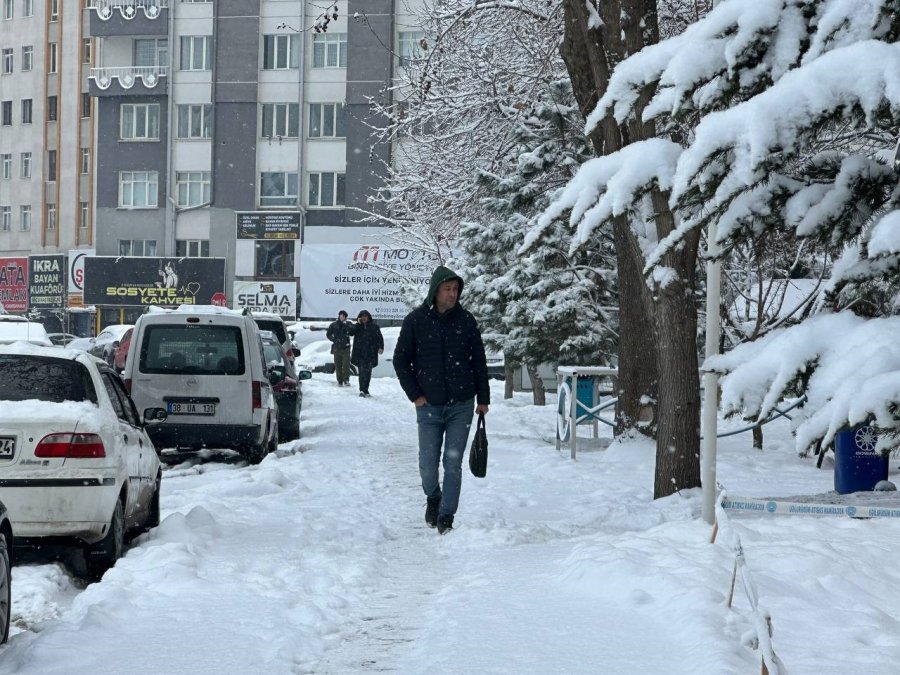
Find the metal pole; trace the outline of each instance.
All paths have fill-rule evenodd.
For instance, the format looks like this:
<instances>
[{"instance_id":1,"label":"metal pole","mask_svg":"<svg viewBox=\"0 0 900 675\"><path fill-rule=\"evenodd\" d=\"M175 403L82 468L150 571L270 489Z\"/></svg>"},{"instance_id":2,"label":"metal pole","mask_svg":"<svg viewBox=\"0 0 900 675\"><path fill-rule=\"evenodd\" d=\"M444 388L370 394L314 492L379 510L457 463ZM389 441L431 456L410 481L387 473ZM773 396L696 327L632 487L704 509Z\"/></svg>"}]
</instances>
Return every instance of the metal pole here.
<instances>
[{"instance_id":1,"label":"metal pole","mask_svg":"<svg viewBox=\"0 0 900 675\"><path fill-rule=\"evenodd\" d=\"M704 397L703 404L703 440L701 456L702 497L702 515L705 521L711 524L715 523L717 428L718 396L718 374L706 371L703 376ZM707 233L707 285L706 308L706 334L705 355L706 359L718 354L720 330L721 263L713 258L719 254L719 248L716 238L716 221L711 221Z\"/></svg>"},{"instance_id":2,"label":"metal pole","mask_svg":"<svg viewBox=\"0 0 900 675\"><path fill-rule=\"evenodd\" d=\"M571 459L576 459L577 433L577 423L578 377L577 370L572 374L572 387L570 409L570 425Z\"/></svg>"}]
</instances>

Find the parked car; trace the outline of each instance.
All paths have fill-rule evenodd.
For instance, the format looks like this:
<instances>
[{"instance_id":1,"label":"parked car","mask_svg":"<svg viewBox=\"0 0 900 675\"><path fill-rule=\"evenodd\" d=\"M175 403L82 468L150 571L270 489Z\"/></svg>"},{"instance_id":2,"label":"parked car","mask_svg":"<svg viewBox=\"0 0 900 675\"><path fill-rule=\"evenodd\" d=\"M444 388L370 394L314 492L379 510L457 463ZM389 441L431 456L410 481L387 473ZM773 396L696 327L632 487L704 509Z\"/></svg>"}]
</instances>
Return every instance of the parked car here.
<instances>
[{"instance_id":1,"label":"parked car","mask_svg":"<svg viewBox=\"0 0 900 675\"><path fill-rule=\"evenodd\" d=\"M0 479L16 538L24 543L69 540L83 547L89 576L97 579L122 556L126 534L154 528L159 521L160 464L158 454L145 431L145 421L165 418L165 410L153 408L144 411L142 420L117 373L96 358L75 350L24 345L0 346L0 370L6 375L0 382L0 398L4 412L0 422Z\"/></svg>"},{"instance_id":2,"label":"parked car","mask_svg":"<svg viewBox=\"0 0 900 675\"><path fill-rule=\"evenodd\" d=\"M299 350L296 350L288 333L283 319L280 314L260 312L253 312L252 315L257 325L261 331L270 331L275 335L285 351L292 366L294 365L295 357Z\"/></svg>"},{"instance_id":3,"label":"parked car","mask_svg":"<svg viewBox=\"0 0 900 675\"><path fill-rule=\"evenodd\" d=\"M23 321L16 320L12 321L8 320L9 315L4 315L2 320L0 320L0 344L5 345L21 341L27 342L37 345L50 347L54 346L50 339L43 325L37 322Z\"/></svg>"},{"instance_id":4,"label":"parked car","mask_svg":"<svg viewBox=\"0 0 900 675\"><path fill-rule=\"evenodd\" d=\"M80 339L77 336L72 334L66 333L49 333L48 336L51 341L54 345L61 346L65 346L74 340Z\"/></svg>"},{"instance_id":5,"label":"parked car","mask_svg":"<svg viewBox=\"0 0 900 675\"><path fill-rule=\"evenodd\" d=\"M278 419L279 437L281 441L294 440L300 436L299 426L302 403L302 388L301 381L312 378L312 373L304 369L295 372L295 366L291 364L283 347L274 333L267 331L261 331L261 338L272 385L278 409Z\"/></svg>"},{"instance_id":6,"label":"parked car","mask_svg":"<svg viewBox=\"0 0 900 675\"><path fill-rule=\"evenodd\" d=\"M132 327L123 334L118 343L114 351L113 362L113 366L119 373L123 372L125 367L128 351L130 347L131 338L134 330Z\"/></svg>"},{"instance_id":7,"label":"parked car","mask_svg":"<svg viewBox=\"0 0 900 675\"><path fill-rule=\"evenodd\" d=\"M8 639L11 615L11 569L13 562L13 531L6 506L0 501L0 643L5 643Z\"/></svg>"},{"instance_id":8,"label":"parked car","mask_svg":"<svg viewBox=\"0 0 900 675\"><path fill-rule=\"evenodd\" d=\"M235 449L253 463L258 463L278 445L277 406L264 359L259 329L250 313L213 306L185 306L174 310L152 309L137 320L125 365L124 376L132 396L139 408L165 407L169 418L148 425L147 432L160 448L199 449L205 447Z\"/></svg>"},{"instance_id":9,"label":"parked car","mask_svg":"<svg viewBox=\"0 0 900 675\"><path fill-rule=\"evenodd\" d=\"M134 327L128 324L122 324L120 325L110 325L103 329L92 341L91 347L87 351L97 357L100 358L110 365L114 365L115 352L124 336Z\"/></svg>"}]
</instances>

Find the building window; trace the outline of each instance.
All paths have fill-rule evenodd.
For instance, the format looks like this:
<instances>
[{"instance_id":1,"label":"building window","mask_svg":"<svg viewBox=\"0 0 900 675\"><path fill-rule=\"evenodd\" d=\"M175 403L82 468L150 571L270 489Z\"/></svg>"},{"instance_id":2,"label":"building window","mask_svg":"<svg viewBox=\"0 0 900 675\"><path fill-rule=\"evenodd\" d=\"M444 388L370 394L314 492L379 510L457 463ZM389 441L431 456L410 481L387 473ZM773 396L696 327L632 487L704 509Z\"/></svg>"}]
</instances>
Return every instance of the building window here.
<instances>
[{"instance_id":1,"label":"building window","mask_svg":"<svg viewBox=\"0 0 900 675\"><path fill-rule=\"evenodd\" d=\"M3 74L12 74L14 67L13 56L14 50L11 48L4 48L2 51L2 67L0 67L0 71Z\"/></svg>"},{"instance_id":2,"label":"building window","mask_svg":"<svg viewBox=\"0 0 900 675\"><path fill-rule=\"evenodd\" d=\"M297 206L299 192L298 187L298 174L294 172L262 172L260 179L260 206Z\"/></svg>"},{"instance_id":3,"label":"building window","mask_svg":"<svg viewBox=\"0 0 900 675\"><path fill-rule=\"evenodd\" d=\"M13 102L11 101L3 101L0 104L0 125L5 126L12 126L12 108Z\"/></svg>"},{"instance_id":4,"label":"building window","mask_svg":"<svg viewBox=\"0 0 900 675\"><path fill-rule=\"evenodd\" d=\"M120 110L120 140L159 140L159 125L160 107L158 103L142 103L140 104L122 104Z\"/></svg>"},{"instance_id":5,"label":"building window","mask_svg":"<svg viewBox=\"0 0 900 675\"><path fill-rule=\"evenodd\" d=\"M57 96L53 95L54 96L48 96L47 103L47 121L57 121Z\"/></svg>"},{"instance_id":6,"label":"building window","mask_svg":"<svg viewBox=\"0 0 900 675\"><path fill-rule=\"evenodd\" d=\"M81 118L89 118L91 115L91 97L89 93L86 92L81 94Z\"/></svg>"},{"instance_id":7,"label":"building window","mask_svg":"<svg viewBox=\"0 0 900 675\"><path fill-rule=\"evenodd\" d=\"M55 204L47 204L47 230L55 230L57 221L57 210Z\"/></svg>"},{"instance_id":8,"label":"building window","mask_svg":"<svg viewBox=\"0 0 900 675\"><path fill-rule=\"evenodd\" d=\"M289 35L264 35L263 68L268 70L299 68L300 47L299 35L294 34Z\"/></svg>"},{"instance_id":9,"label":"building window","mask_svg":"<svg viewBox=\"0 0 900 675\"><path fill-rule=\"evenodd\" d=\"M341 138L345 137L344 122L344 108L343 104L310 104L309 131L309 137L313 138L326 137L336 137Z\"/></svg>"},{"instance_id":10,"label":"building window","mask_svg":"<svg viewBox=\"0 0 900 675\"><path fill-rule=\"evenodd\" d=\"M212 43L211 36L182 36L180 40L180 66L181 70L190 71L205 71L211 69L212 55Z\"/></svg>"},{"instance_id":11,"label":"building window","mask_svg":"<svg viewBox=\"0 0 900 675\"><path fill-rule=\"evenodd\" d=\"M28 17L33 16L34 12L34 5L33 0L23 0L23 16Z\"/></svg>"},{"instance_id":12,"label":"building window","mask_svg":"<svg viewBox=\"0 0 900 675\"><path fill-rule=\"evenodd\" d=\"M324 173L309 173L308 206L313 207L322 207L343 206L345 197L345 173L322 172Z\"/></svg>"},{"instance_id":13,"label":"building window","mask_svg":"<svg viewBox=\"0 0 900 675\"><path fill-rule=\"evenodd\" d=\"M314 35L313 52L313 68L346 68L347 50L347 37L346 33L321 33Z\"/></svg>"},{"instance_id":14,"label":"building window","mask_svg":"<svg viewBox=\"0 0 900 675\"><path fill-rule=\"evenodd\" d=\"M90 226L89 204L88 202L82 201L80 204L80 229L86 229Z\"/></svg>"},{"instance_id":15,"label":"building window","mask_svg":"<svg viewBox=\"0 0 900 675\"><path fill-rule=\"evenodd\" d=\"M14 4L14 0L3 0L3 20L9 20L13 19L14 15L14 10L13 8Z\"/></svg>"},{"instance_id":16,"label":"building window","mask_svg":"<svg viewBox=\"0 0 900 675\"><path fill-rule=\"evenodd\" d=\"M209 240L176 240L176 256L181 257L209 257Z\"/></svg>"},{"instance_id":17,"label":"building window","mask_svg":"<svg viewBox=\"0 0 900 675\"><path fill-rule=\"evenodd\" d=\"M86 64L90 64L92 60L92 38L83 38L82 43L82 62Z\"/></svg>"},{"instance_id":18,"label":"building window","mask_svg":"<svg viewBox=\"0 0 900 675\"><path fill-rule=\"evenodd\" d=\"M210 199L210 180L211 176L210 172L178 172L176 175L177 207L191 207L209 203Z\"/></svg>"},{"instance_id":19,"label":"building window","mask_svg":"<svg viewBox=\"0 0 900 675\"><path fill-rule=\"evenodd\" d=\"M299 104L289 104L267 103L262 105L261 137L268 138L278 137L287 138L299 138Z\"/></svg>"},{"instance_id":20,"label":"building window","mask_svg":"<svg viewBox=\"0 0 900 675\"><path fill-rule=\"evenodd\" d=\"M20 155L21 179L30 179L32 174L32 152L22 152Z\"/></svg>"},{"instance_id":21,"label":"building window","mask_svg":"<svg viewBox=\"0 0 900 675\"><path fill-rule=\"evenodd\" d=\"M52 22L58 21L59 15L59 0L50 0L50 14L49 21Z\"/></svg>"},{"instance_id":22,"label":"building window","mask_svg":"<svg viewBox=\"0 0 900 675\"><path fill-rule=\"evenodd\" d=\"M207 139L211 137L211 128L212 108L211 104L182 104L177 106L177 137L181 139Z\"/></svg>"},{"instance_id":23,"label":"building window","mask_svg":"<svg viewBox=\"0 0 900 675\"><path fill-rule=\"evenodd\" d=\"M33 46L22 46L22 65L21 67L22 71L31 71L33 66Z\"/></svg>"},{"instance_id":24,"label":"building window","mask_svg":"<svg viewBox=\"0 0 900 675\"><path fill-rule=\"evenodd\" d=\"M90 171L90 148L80 148L80 174L88 174Z\"/></svg>"},{"instance_id":25,"label":"building window","mask_svg":"<svg viewBox=\"0 0 900 675\"><path fill-rule=\"evenodd\" d=\"M133 62L136 67L168 67L168 43L167 39L135 39L133 42Z\"/></svg>"},{"instance_id":26,"label":"building window","mask_svg":"<svg viewBox=\"0 0 900 675\"><path fill-rule=\"evenodd\" d=\"M290 278L294 276L293 266L294 252L294 241L263 241L256 241L256 277Z\"/></svg>"},{"instance_id":27,"label":"building window","mask_svg":"<svg viewBox=\"0 0 900 675\"><path fill-rule=\"evenodd\" d=\"M57 179L57 150L48 150L48 163L47 180L54 183Z\"/></svg>"},{"instance_id":28,"label":"building window","mask_svg":"<svg viewBox=\"0 0 900 675\"><path fill-rule=\"evenodd\" d=\"M11 206L3 205L5 206L0 206L0 228L3 231L10 231L12 222L12 215Z\"/></svg>"},{"instance_id":29,"label":"building window","mask_svg":"<svg viewBox=\"0 0 900 675\"><path fill-rule=\"evenodd\" d=\"M423 54L421 45L424 37L424 33L419 31L413 31L409 32L399 32L398 48L399 66L407 66L412 62L422 58Z\"/></svg>"},{"instance_id":30,"label":"building window","mask_svg":"<svg viewBox=\"0 0 900 675\"><path fill-rule=\"evenodd\" d=\"M119 206L123 208L157 208L158 194L158 171L125 171L119 173Z\"/></svg>"},{"instance_id":31,"label":"building window","mask_svg":"<svg viewBox=\"0 0 900 675\"><path fill-rule=\"evenodd\" d=\"M31 228L31 218L32 214L30 205L24 205L20 207L20 231L29 231Z\"/></svg>"},{"instance_id":32,"label":"building window","mask_svg":"<svg viewBox=\"0 0 900 675\"><path fill-rule=\"evenodd\" d=\"M48 73L57 73L58 61L58 44L54 42L48 43Z\"/></svg>"},{"instance_id":33,"label":"building window","mask_svg":"<svg viewBox=\"0 0 900 675\"><path fill-rule=\"evenodd\" d=\"M126 256L147 256L151 257L156 256L156 240L119 240L119 255Z\"/></svg>"},{"instance_id":34,"label":"building window","mask_svg":"<svg viewBox=\"0 0 900 675\"><path fill-rule=\"evenodd\" d=\"M6 153L1 155L0 156L0 178L7 180L11 179L12 173L12 153Z\"/></svg>"},{"instance_id":35,"label":"building window","mask_svg":"<svg viewBox=\"0 0 900 675\"><path fill-rule=\"evenodd\" d=\"M23 124L31 124L33 116L33 110L32 99L22 99L21 104L21 120Z\"/></svg>"}]
</instances>

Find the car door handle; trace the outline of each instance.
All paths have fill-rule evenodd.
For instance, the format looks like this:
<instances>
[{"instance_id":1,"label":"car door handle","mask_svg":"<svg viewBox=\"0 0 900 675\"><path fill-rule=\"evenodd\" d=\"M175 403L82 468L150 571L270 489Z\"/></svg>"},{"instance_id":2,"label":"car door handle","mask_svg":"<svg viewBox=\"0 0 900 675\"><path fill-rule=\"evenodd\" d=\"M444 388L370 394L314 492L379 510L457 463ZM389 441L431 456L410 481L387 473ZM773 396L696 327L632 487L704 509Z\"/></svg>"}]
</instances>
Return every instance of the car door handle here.
<instances>
[{"instance_id":1,"label":"car door handle","mask_svg":"<svg viewBox=\"0 0 900 675\"><path fill-rule=\"evenodd\" d=\"M128 443L128 435L126 434L124 434L124 439L125 443Z\"/></svg>"}]
</instances>

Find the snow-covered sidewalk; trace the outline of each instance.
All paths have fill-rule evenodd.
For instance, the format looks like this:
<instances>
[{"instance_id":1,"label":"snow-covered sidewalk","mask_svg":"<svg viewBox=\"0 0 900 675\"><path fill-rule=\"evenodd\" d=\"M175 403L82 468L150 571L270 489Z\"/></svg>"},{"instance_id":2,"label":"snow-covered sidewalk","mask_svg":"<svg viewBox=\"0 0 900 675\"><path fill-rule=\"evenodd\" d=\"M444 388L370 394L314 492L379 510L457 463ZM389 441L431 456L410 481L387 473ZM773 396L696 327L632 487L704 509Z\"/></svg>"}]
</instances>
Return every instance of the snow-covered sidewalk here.
<instances>
[{"instance_id":1,"label":"snow-covered sidewalk","mask_svg":"<svg viewBox=\"0 0 900 675\"><path fill-rule=\"evenodd\" d=\"M241 462L192 460L166 470L163 482L163 523L141 539L102 581L80 592L58 563L15 567L13 615L20 625L0 655L0 673L344 673L378 671L409 673L758 673L760 654L745 644L753 623L745 600L738 592L734 609L726 608L733 558L725 544L709 545L710 528L699 519L699 491L652 501L653 447L643 440L580 453L576 463L553 447L555 405L535 409L526 393L504 402L497 382L488 423L491 459L486 480L466 474L455 530L444 537L425 526L417 467L414 413L394 379L375 379L370 400L322 375L305 384L302 438L253 468ZM900 656L900 574L893 563L900 554L900 522L748 516L733 518L760 589L761 603L773 613L775 649L790 673L894 673ZM734 495L766 496L824 492L830 488L831 473L793 454L784 426L767 432L767 451L751 450L749 437L730 438L721 445L719 478Z\"/></svg>"}]
</instances>

